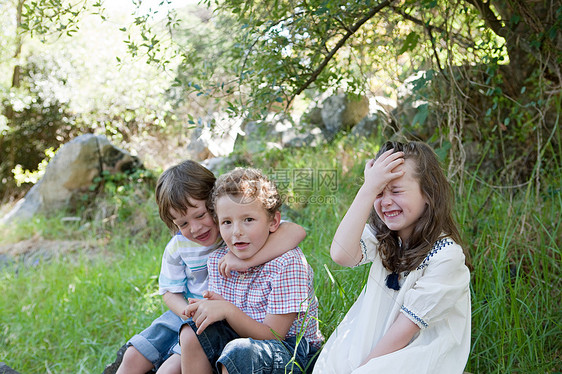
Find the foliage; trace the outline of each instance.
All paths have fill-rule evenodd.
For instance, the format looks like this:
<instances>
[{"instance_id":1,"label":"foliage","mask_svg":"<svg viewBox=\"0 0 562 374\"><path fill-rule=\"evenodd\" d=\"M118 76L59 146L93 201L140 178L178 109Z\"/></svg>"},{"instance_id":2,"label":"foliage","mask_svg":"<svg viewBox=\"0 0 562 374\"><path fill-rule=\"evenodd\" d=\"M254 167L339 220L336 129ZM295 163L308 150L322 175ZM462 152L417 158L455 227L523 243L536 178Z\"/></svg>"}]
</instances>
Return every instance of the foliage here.
<instances>
[{"instance_id":1,"label":"foliage","mask_svg":"<svg viewBox=\"0 0 562 374\"><path fill-rule=\"evenodd\" d=\"M248 119L265 118L270 111L291 110L296 100L312 100L321 93L342 90L357 94L389 96L398 100L399 108L390 114L394 131L411 138L445 139L451 144L450 155L456 155L458 171L466 163L475 163L478 154L486 150L491 160L489 170L501 169L506 181L520 182L529 176L544 146L557 128L557 106L561 98L560 80L562 8L555 2L540 2L531 7L522 2L467 0L444 1L434 0L341 2L337 0L277 2L225 0L201 2L199 6L189 5L177 10L172 0L165 0L149 9L141 2L134 2L133 17L128 25L120 28L130 57L141 58L176 77L167 91L169 102L174 104L172 115L154 114L160 125L174 123L174 119L202 126L203 122L211 122L209 112L224 110L231 115ZM106 10L101 2L32 1L26 5L21 28L31 35L44 37L76 32L80 19L91 13L106 20ZM117 136L138 123L111 126L108 119L87 118L94 124ZM415 72L425 72L422 90L402 84Z\"/></svg>"},{"instance_id":2,"label":"foliage","mask_svg":"<svg viewBox=\"0 0 562 374\"><path fill-rule=\"evenodd\" d=\"M501 170L505 182L520 182L529 177L542 149L552 140L556 148L557 110L561 99L560 80L562 7L545 2L531 8L520 2L511 5L502 0L483 2L479 0L438 1L430 0L395 2L388 1L344 2L338 1L274 2L225 0L201 2L210 9L194 8L169 13L164 26L158 32L146 18L136 23L147 43L141 44L150 60L160 65L165 58L157 58L158 49L165 50L181 60L172 91L178 102L199 102L204 110L187 107L189 122L194 123L193 117L205 117L207 110L225 109L231 115L249 119L264 118L272 111L288 109L300 98L312 99L320 93L341 90L357 94L390 96L398 100L398 108L390 114L393 129L409 138L445 139L451 144L450 155L456 155L457 170L461 170L465 163L477 163L478 154L486 150L490 160L487 170ZM420 71L424 77L412 85L411 74ZM551 153L546 158L557 157Z\"/></svg>"},{"instance_id":3,"label":"foliage","mask_svg":"<svg viewBox=\"0 0 562 374\"><path fill-rule=\"evenodd\" d=\"M142 139L163 132L166 123L172 125L175 120L164 92L170 85L170 78L164 74L158 74L157 68L146 63L145 59L138 57L134 60L127 56L125 45L121 43L123 34L115 24L122 16L117 10L109 10L102 16L90 13L102 12L103 8L89 2L49 1L45 2L25 1L21 25L15 25L17 0L1 4L7 11L0 17L0 22L7 27L3 31L8 37L0 43L0 47L14 55L18 38L22 41L22 52L17 58L0 59L0 68L10 80L2 81L0 85L0 146L3 156L0 160L0 196L5 197L30 187L29 183L18 187L14 173L33 173L45 157L45 150L58 147L76 135L87 133L105 134L111 141L134 152L143 152L143 147L134 148ZM15 70L19 71L18 85L12 85L11 78ZM69 36L67 26L72 28Z\"/></svg>"},{"instance_id":4,"label":"foliage","mask_svg":"<svg viewBox=\"0 0 562 374\"><path fill-rule=\"evenodd\" d=\"M3 115L7 120L6 126L0 134L0 144L5 155L0 162L0 175L4 176L11 175L11 171L18 167L27 170L35 170L49 148L56 148L75 134L72 130L73 115L70 113L68 104L70 97L67 84L67 77L66 73L57 62L47 58L32 55L22 70L22 79L19 87L6 91L0 96L3 109ZM3 185L0 194L14 187L14 180L10 178Z\"/></svg>"}]
</instances>

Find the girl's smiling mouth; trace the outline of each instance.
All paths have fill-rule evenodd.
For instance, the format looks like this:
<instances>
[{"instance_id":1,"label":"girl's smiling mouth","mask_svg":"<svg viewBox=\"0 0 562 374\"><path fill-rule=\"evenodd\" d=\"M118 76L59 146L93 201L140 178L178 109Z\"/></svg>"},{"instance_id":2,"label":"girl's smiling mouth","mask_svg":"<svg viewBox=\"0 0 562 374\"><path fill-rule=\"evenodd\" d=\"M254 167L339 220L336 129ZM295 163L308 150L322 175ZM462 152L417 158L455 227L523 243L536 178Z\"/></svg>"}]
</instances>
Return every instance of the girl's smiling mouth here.
<instances>
[{"instance_id":1,"label":"girl's smiling mouth","mask_svg":"<svg viewBox=\"0 0 562 374\"><path fill-rule=\"evenodd\" d=\"M398 210L393 210L391 211L384 212L385 217L392 218L397 216L402 212Z\"/></svg>"}]
</instances>

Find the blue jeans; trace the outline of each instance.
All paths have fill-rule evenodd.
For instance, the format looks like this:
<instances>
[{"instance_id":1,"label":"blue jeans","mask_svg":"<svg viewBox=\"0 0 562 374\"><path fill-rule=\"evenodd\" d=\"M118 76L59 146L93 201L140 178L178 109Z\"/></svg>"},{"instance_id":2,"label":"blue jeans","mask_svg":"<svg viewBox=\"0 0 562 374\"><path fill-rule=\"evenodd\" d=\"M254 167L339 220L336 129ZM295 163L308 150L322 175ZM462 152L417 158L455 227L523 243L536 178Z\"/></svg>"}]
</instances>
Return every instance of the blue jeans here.
<instances>
[{"instance_id":1,"label":"blue jeans","mask_svg":"<svg viewBox=\"0 0 562 374\"><path fill-rule=\"evenodd\" d=\"M170 310L169 310L153 321L151 325L140 333L132 337L127 343L128 346L132 345L148 360L157 368L173 353L180 353L178 343L179 336L178 331L184 321Z\"/></svg>"},{"instance_id":2,"label":"blue jeans","mask_svg":"<svg viewBox=\"0 0 562 374\"><path fill-rule=\"evenodd\" d=\"M296 337L290 337L283 341L275 340L257 340L250 338L241 338L225 321L219 321L207 327L200 335L196 335L215 372L220 374L220 365L224 365L230 374L283 374L287 373L300 374L304 373L308 359L317 351L311 347L303 337L298 343ZM195 323L189 318L184 324L189 324L195 333L196 331Z\"/></svg>"}]
</instances>

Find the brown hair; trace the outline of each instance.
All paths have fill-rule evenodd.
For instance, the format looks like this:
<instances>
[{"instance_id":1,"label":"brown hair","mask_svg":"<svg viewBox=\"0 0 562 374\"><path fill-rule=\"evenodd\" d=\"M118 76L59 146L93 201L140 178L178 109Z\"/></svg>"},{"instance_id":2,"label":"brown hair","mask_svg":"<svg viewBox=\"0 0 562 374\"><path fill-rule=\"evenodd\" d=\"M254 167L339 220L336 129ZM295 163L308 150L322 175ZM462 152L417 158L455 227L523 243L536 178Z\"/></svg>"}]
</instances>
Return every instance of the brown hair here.
<instances>
[{"instance_id":1,"label":"brown hair","mask_svg":"<svg viewBox=\"0 0 562 374\"><path fill-rule=\"evenodd\" d=\"M194 207L188 199L207 201L211 193L216 179L213 173L197 162L191 160L187 160L165 170L160 176L156 185L155 196L159 211L160 216L169 229L173 232L177 231L177 227L173 222L173 218L170 212L170 208L178 212L185 213L189 207Z\"/></svg>"},{"instance_id":2,"label":"brown hair","mask_svg":"<svg viewBox=\"0 0 562 374\"><path fill-rule=\"evenodd\" d=\"M210 206L215 216L214 207L218 198L227 195L239 198L241 203L249 203L255 199L259 200L267 211L269 216L272 218L282 205L280 196L274 183L267 178L260 170L252 168L241 168L239 167L228 173L222 175L217 179L212 194L211 202Z\"/></svg>"},{"instance_id":3,"label":"brown hair","mask_svg":"<svg viewBox=\"0 0 562 374\"><path fill-rule=\"evenodd\" d=\"M384 266L391 271L398 272L415 270L421 263L427 255L436 241L445 237L449 237L462 246L461 238L452 214L453 200L453 193L450 184L446 178L435 153L429 145L421 142L412 142L404 144L397 142L386 142L379 151L376 158L386 151L393 149L393 153L404 152L404 159L410 159L415 163L414 172L414 177L418 180L421 191L427 201L425 209L415 226L408 240L401 245L397 232L390 230L372 209L369 222L380 244L379 249Z\"/></svg>"}]
</instances>

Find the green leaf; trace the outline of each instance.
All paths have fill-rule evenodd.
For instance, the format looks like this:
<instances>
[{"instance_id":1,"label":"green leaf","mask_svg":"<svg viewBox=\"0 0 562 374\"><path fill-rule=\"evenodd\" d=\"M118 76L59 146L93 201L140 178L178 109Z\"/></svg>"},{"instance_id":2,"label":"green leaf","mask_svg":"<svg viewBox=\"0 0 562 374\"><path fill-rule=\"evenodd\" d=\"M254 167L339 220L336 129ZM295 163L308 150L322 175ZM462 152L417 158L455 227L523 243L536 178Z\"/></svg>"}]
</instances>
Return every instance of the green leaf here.
<instances>
[{"instance_id":1,"label":"green leaf","mask_svg":"<svg viewBox=\"0 0 562 374\"><path fill-rule=\"evenodd\" d=\"M398 52L399 55L404 53L408 51L412 51L417 45L419 40L419 35L415 32L411 32L405 39L403 44L399 51Z\"/></svg>"},{"instance_id":2,"label":"green leaf","mask_svg":"<svg viewBox=\"0 0 562 374\"><path fill-rule=\"evenodd\" d=\"M412 121L412 125L414 125L418 124L423 125L425 122L428 116L429 112L428 108L428 104L423 104L419 106L418 106L417 110L418 110Z\"/></svg>"}]
</instances>

